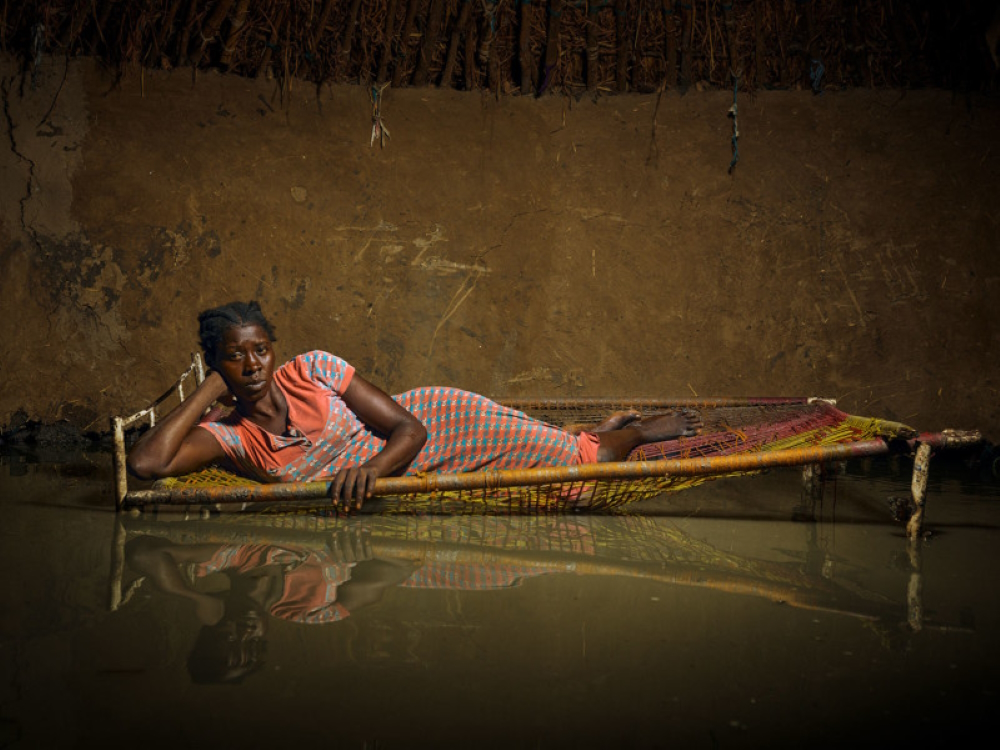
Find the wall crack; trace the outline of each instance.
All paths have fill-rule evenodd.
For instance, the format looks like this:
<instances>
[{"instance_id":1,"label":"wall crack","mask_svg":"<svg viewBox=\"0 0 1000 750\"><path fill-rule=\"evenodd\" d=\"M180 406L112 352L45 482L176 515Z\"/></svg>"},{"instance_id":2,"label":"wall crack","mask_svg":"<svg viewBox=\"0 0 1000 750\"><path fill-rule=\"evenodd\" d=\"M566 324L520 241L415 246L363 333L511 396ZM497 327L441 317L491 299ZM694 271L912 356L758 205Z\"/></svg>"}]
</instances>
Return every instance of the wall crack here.
<instances>
[{"instance_id":1,"label":"wall crack","mask_svg":"<svg viewBox=\"0 0 1000 750\"><path fill-rule=\"evenodd\" d=\"M27 206L34 192L33 188L35 179L35 162L24 154L20 152L15 135L15 125L10 109L10 89L13 77L2 80L0 87L0 95L2 95L3 112L9 140L11 153L22 163L27 165L27 176L25 190L19 202L19 219L21 228L30 238L36 249L41 252L42 248L37 233L27 220Z\"/></svg>"}]
</instances>

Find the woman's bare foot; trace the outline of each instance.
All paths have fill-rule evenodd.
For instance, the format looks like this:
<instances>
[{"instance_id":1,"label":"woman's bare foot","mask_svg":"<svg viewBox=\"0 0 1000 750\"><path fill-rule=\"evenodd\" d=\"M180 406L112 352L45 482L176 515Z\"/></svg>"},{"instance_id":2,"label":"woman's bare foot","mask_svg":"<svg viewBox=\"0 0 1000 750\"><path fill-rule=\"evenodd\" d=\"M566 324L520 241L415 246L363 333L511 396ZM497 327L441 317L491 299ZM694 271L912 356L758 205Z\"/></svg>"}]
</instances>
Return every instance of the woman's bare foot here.
<instances>
[{"instance_id":1,"label":"woman's bare foot","mask_svg":"<svg viewBox=\"0 0 1000 750\"><path fill-rule=\"evenodd\" d=\"M690 437L699 433L704 426L700 413L692 409L680 409L673 412L644 418L638 424L633 426L640 431L642 443L648 443L659 442L680 437Z\"/></svg>"}]
</instances>

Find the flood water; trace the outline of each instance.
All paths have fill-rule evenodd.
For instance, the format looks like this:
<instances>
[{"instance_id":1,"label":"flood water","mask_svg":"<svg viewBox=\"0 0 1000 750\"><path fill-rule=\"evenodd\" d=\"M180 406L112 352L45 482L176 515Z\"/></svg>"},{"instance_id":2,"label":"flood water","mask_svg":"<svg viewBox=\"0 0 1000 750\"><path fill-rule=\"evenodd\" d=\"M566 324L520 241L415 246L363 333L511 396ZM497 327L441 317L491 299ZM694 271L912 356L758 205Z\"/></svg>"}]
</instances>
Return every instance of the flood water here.
<instances>
[{"instance_id":1,"label":"flood water","mask_svg":"<svg viewBox=\"0 0 1000 750\"><path fill-rule=\"evenodd\" d=\"M174 513L117 518L112 511L110 457L101 453L43 457L7 452L0 466L0 746L21 748L222 746L279 747L309 741L340 748L473 747L737 748L962 745L988 729L1000 705L1000 598L995 576L1000 566L1000 490L989 463L937 458L931 464L925 541L909 546L888 499L908 494L910 463L905 459L852 462L826 481L821 499L806 495L796 469L716 481L615 515L275 517L233 515L202 520Z\"/></svg>"}]
</instances>

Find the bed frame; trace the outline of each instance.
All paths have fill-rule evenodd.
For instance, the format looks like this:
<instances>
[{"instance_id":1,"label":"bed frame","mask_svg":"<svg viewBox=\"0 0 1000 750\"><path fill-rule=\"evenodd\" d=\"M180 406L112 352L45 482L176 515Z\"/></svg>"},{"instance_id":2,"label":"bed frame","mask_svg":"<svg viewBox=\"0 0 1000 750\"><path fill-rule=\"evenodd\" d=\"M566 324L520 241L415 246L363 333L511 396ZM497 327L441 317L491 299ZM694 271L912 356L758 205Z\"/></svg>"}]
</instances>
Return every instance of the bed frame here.
<instances>
[{"instance_id":1,"label":"bed frame","mask_svg":"<svg viewBox=\"0 0 1000 750\"><path fill-rule=\"evenodd\" d=\"M950 430L923 434L897 422L856 417L837 411L831 399L765 397L706 399L607 399L505 400L501 402L555 425L597 421L616 410L636 409L645 414L680 408L701 409L708 435L640 449L629 461L560 467L380 478L376 483L373 496L383 499L382 510L458 513L493 512L530 513L573 510L603 510L699 484L715 477L752 473L776 466L803 466L807 476L817 478L816 467L852 458L899 453L913 453L912 512L907 535L915 540L921 533L931 449L952 449L975 444L982 439L979 432ZM205 365L198 352L174 384L150 405L130 415L112 417L116 510L211 508L221 512L330 507L328 481L262 484L214 468L185 477L154 483L152 487L130 488L125 462L127 431L154 425L158 417L176 406L205 379Z\"/></svg>"}]
</instances>

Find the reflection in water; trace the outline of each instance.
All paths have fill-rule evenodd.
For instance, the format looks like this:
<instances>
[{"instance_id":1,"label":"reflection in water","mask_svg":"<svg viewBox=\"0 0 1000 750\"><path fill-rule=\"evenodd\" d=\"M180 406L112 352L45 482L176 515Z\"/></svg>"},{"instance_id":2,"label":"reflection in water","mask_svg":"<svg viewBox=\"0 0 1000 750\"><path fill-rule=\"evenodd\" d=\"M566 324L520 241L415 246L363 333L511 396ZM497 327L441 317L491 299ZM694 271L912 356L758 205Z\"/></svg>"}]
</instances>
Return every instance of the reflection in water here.
<instances>
[{"instance_id":1,"label":"reflection in water","mask_svg":"<svg viewBox=\"0 0 1000 750\"><path fill-rule=\"evenodd\" d=\"M141 535L127 543L124 554L131 567L145 574L158 590L190 600L203 627L194 648L189 665L195 682L236 682L262 665L268 616L305 624L322 624L344 619L352 611L379 600L383 588L406 579L412 568L411 564L369 559L355 562L334 561L326 550L264 544L218 544L206 543L176 544L167 539ZM211 592L212 576L223 576L227 585L222 591Z\"/></svg>"},{"instance_id":2,"label":"reflection in water","mask_svg":"<svg viewBox=\"0 0 1000 750\"><path fill-rule=\"evenodd\" d=\"M974 484L963 465L932 468L928 539L911 548L885 501L908 491L909 467L885 464L886 476L839 472L820 499L802 494L800 472L775 472L751 479L720 481L645 507L643 516L313 518L308 516L233 516L206 520L113 517L106 471L90 479L83 464L32 464L10 472L0 465L0 747L175 747L193 744L254 747L312 743L348 748L449 747L764 747L969 746L977 731L992 727L998 707L1000 608L992 573L1000 562L998 485Z\"/></svg>"},{"instance_id":3,"label":"reflection in water","mask_svg":"<svg viewBox=\"0 0 1000 750\"><path fill-rule=\"evenodd\" d=\"M145 581L159 591L191 601L202 628L188 664L195 682L239 681L262 665L269 617L307 625L333 624L381 600L388 587L464 591L500 590L517 586L526 579L546 575L604 576L643 579L676 586L695 586L738 595L749 595L805 609L831 612L892 626L907 618L913 631L924 627L919 584L919 560L915 557L908 602L837 581L828 558L814 539L803 560L776 562L728 552L692 536L671 522L638 516L390 517L333 518L261 515L220 517L213 520L123 519L115 539L115 555L124 556L125 570L117 568L112 584L112 607L119 608ZM122 594L123 576L131 573L130 583Z\"/></svg>"}]
</instances>

